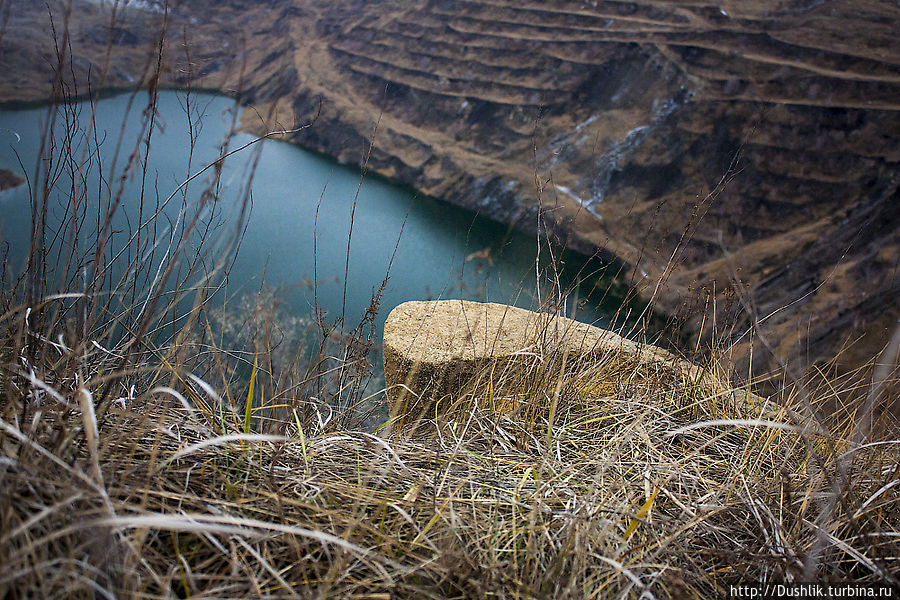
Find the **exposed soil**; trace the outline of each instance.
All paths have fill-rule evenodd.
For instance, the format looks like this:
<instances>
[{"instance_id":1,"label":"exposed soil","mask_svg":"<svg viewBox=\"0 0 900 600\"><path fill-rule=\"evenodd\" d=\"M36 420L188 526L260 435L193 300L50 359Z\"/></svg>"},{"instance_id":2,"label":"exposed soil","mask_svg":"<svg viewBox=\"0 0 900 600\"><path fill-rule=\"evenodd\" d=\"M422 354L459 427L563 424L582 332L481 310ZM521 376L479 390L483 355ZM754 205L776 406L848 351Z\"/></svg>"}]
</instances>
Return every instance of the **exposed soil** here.
<instances>
[{"instance_id":1,"label":"exposed soil","mask_svg":"<svg viewBox=\"0 0 900 600\"><path fill-rule=\"evenodd\" d=\"M599 251L624 263L636 288L697 333L707 317L728 315L735 327L714 333L719 340L736 343L738 371L746 373L752 320L758 320L767 344L798 369L837 355L844 369L870 358L885 344L900 315L900 192L897 166L900 161L900 6L875 0L666 1L390 0L275 0L248 2L181 1L167 17L167 35L161 38L163 13L125 8L112 21L110 3L75 0L69 28L73 59L60 74L45 5L27 0L13 0L0 37L0 62L17 67L0 70L0 102L48 99L57 80L77 94L93 89L191 85L233 93L254 109L245 113L246 128L291 127L317 117L314 125L289 139L352 164L362 162L374 138L370 168L438 197L527 229L536 228L538 212L563 243L588 255ZM753 355L758 373L775 362L757 343ZM63 32L63 4L50 2L57 32ZM157 77L155 54L161 42L166 52Z\"/></svg>"}]
</instances>

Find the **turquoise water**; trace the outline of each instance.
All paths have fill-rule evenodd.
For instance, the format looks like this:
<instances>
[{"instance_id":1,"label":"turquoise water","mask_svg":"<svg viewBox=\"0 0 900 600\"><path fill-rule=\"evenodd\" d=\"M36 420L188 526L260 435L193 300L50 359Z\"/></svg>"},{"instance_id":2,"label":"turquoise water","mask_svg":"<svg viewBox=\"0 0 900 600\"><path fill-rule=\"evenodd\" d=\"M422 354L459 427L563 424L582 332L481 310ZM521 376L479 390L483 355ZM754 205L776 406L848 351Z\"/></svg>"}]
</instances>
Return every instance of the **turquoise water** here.
<instances>
[{"instance_id":1,"label":"turquoise water","mask_svg":"<svg viewBox=\"0 0 900 600\"><path fill-rule=\"evenodd\" d=\"M96 103L95 127L90 128L91 104L84 101L69 108L90 140L76 140L73 163L60 167L55 190L49 197L48 230L72 228L72 179L84 194L79 211L83 254L89 256L91 236L97 232L98 195L102 206L117 205L110 254L124 260L116 251L135 233L137 223L161 207L157 224L141 233L145 245L141 253L156 264L162 259L167 241L197 215L201 230L217 245L204 266L219 258L229 265L227 240L241 229L240 206L250 180L249 215L227 282L227 297L258 291L263 284L276 289L285 309L298 316L311 315L316 306L331 322L344 312L346 325L358 323L391 267L376 325L379 332L389 310L408 299L459 298L507 302L528 308L539 306L538 290L549 291L549 250L544 243L536 275L537 239L458 208L373 177L361 178L359 168L340 165L291 144L267 140L226 159L213 204L206 190L212 180L212 169L179 188L190 176L215 159L235 123L235 104L227 98L198 94L167 92L160 94L147 162L143 162L144 145L139 141L146 132L146 94L106 98ZM42 130L52 118L49 108L0 111L0 166L35 180ZM28 185L0 193L0 240L8 243L8 263L13 273L23 271L32 227ZM601 306L592 298L586 282L577 294L582 308L567 311L582 320L603 324L622 300L608 295ZM553 250L566 261L561 278L564 286L598 266L580 256ZM239 132L228 140L231 150L255 139ZM54 115L58 140L66 129L61 114ZM121 173L130 159L133 165L119 192ZM157 246L145 244L151 236Z\"/></svg>"}]
</instances>

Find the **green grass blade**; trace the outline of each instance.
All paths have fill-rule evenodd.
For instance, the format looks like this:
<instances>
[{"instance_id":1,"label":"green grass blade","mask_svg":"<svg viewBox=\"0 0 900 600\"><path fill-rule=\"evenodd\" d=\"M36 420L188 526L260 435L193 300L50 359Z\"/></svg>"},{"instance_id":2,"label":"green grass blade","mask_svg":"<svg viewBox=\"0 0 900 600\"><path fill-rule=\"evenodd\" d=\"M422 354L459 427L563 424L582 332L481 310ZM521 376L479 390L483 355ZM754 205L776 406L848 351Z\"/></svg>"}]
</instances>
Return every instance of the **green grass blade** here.
<instances>
[{"instance_id":1,"label":"green grass blade","mask_svg":"<svg viewBox=\"0 0 900 600\"><path fill-rule=\"evenodd\" d=\"M243 432L247 435L250 431L250 426L252 410L252 402L255 382L255 378L257 371L257 364L258 356L255 356L253 368L251 374L250 384L246 401L245 410Z\"/></svg>"}]
</instances>

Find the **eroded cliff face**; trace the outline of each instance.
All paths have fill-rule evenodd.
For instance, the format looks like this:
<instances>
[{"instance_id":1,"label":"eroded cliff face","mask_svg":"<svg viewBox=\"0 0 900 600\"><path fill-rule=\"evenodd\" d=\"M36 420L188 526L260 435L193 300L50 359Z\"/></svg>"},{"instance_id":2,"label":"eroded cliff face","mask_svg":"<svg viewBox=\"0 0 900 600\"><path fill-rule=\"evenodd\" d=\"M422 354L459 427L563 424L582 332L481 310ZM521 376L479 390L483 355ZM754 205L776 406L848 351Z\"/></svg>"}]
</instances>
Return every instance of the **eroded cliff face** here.
<instances>
[{"instance_id":1,"label":"eroded cliff face","mask_svg":"<svg viewBox=\"0 0 900 600\"><path fill-rule=\"evenodd\" d=\"M128 87L142 81L158 85L193 85L235 93L254 109L245 113L244 125L255 131L315 122L288 139L353 164L365 161L373 139L369 168L446 200L529 230L544 227L573 249L623 261L636 288L665 312L684 317L695 332L714 313L735 326L715 337L737 343L737 359L745 373L752 320L757 320L769 345L798 368L840 354L844 366L856 365L879 351L900 316L900 193L897 167L900 160L900 6L875 0L653 1L381 0L215 2L183 0L168 13L162 37L163 12L121 8L112 27L110 2L75 0L70 26L73 57L60 77L86 88L88 70L105 87ZM56 62L44 8L16 0L0 41L0 61L13 67L0 71L0 101L47 98ZM753 354L758 372L774 362L758 345ZM166 53L157 79L154 55L161 39Z\"/></svg>"}]
</instances>

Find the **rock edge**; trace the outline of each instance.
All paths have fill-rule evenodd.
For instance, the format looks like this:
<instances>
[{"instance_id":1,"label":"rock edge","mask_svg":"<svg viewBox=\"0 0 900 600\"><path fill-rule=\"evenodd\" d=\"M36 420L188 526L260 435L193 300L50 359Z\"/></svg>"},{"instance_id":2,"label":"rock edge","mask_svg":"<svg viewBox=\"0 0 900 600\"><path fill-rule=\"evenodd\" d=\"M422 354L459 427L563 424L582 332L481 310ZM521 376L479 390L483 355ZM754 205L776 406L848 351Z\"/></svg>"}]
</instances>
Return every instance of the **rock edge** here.
<instances>
[{"instance_id":1,"label":"rock edge","mask_svg":"<svg viewBox=\"0 0 900 600\"><path fill-rule=\"evenodd\" d=\"M481 381L497 388L497 397L513 395L527 385L542 368L553 368L568 375L600 363L611 378L637 372L667 379L682 376L719 387L718 381L695 365L653 345L637 343L610 331L562 317L499 304L457 300L408 301L393 309L385 322L383 351L385 379L392 428L407 430L423 419L439 418L452 412L454 403ZM509 406L496 406L507 411Z\"/></svg>"}]
</instances>

